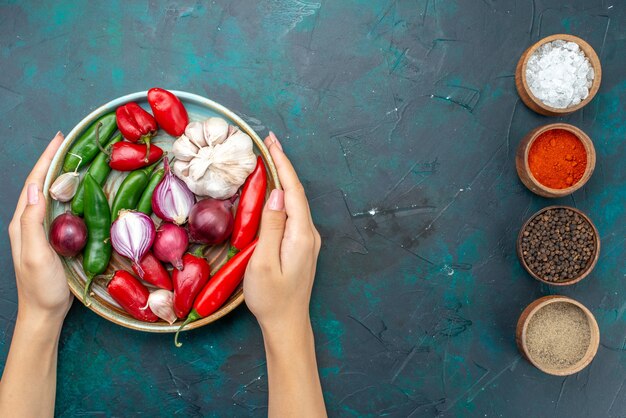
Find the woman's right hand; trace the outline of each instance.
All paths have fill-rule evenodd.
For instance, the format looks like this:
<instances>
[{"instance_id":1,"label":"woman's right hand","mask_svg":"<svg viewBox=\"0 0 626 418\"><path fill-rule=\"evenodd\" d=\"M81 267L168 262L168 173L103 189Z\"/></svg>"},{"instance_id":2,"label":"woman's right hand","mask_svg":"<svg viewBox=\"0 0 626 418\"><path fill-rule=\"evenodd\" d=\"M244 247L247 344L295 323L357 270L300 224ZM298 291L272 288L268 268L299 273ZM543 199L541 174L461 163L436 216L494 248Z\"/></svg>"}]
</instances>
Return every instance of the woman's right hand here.
<instances>
[{"instance_id":1,"label":"woman's right hand","mask_svg":"<svg viewBox=\"0 0 626 418\"><path fill-rule=\"evenodd\" d=\"M264 332L274 330L283 332L309 325L309 304L321 242L320 236L313 223L305 192L291 163L283 151L280 142L271 131L265 141L276 167L283 190L273 189L263 212L258 244L248 266L244 282L244 293L246 303L259 322Z\"/></svg>"}]
</instances>

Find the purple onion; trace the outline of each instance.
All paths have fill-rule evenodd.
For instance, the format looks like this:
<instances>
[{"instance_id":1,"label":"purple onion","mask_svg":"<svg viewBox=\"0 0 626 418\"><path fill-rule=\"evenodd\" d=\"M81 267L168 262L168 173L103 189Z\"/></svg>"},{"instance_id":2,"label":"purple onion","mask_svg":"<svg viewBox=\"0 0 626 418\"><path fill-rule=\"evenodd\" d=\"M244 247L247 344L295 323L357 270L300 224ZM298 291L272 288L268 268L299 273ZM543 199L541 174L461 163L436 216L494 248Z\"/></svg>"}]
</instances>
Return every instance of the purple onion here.
<instances>
[{"instance_id":1,"label":"purple onion","mask_svg":"<svg viewBox=\"0 0 626 418\"><path fill-rule=\"evenodd\" d=\"M169 163L167 158L164 159L165 175L155 189L152 198L152 207L155 214L163 220L180 225L184 224L187 220L189 213L195 202L195 196L183 181L173 175L170 169Z\"/></svg>"},{"instance_id":2,"label":"purple onion","mask_svg":"<svg viewBox=\"0 0 626 418\"><path fill-rule=\"evenodd\" d=\"M171 263L176 268L179 270L183 269L182 257L187 249L189 244L187 231L184 228L172 223L164 222L166 223L161 224L156 232L156 235L153 246L153 252L156 258L162 261Z\"/></svg>"},{"instance_id":3,"label":"purple onion","mask_svg":"<svg viewBox=\"0 0 626 418\"><path fill-rule=\"evenodd\" d=\"M49 241L54 250L60 255L66 257L72 257L78 254L85 246L87 239L87 229L83 219L68 212L57 216L52 223L50 228Z\"/></svg>"},{"instance_id":4,"label":"purple onion","mask_svg":"<svg viewBox=\"0 0 626 418\"><path fill-rule=\"evenodd\" d=\"M199 243L213 245L222 243L229 237L232 232L234 224L234 218L232 212L232 202L229 200L220 200L209 198L197 202L193 207L189 215L189 230L192 241Z\"/></svg>"},{"instance_id":5,"label":"purple onion","mask_svg":"<svg viewBox=\"0 0 626 418\"><path fill-rule=\"evenodd\" d=\"M131 259L140 277L143 277L144 272L140 265L140 261L153 244L156 232L154 224L151 218L145 214L140 212L128 210L121 210L117 219L111 226L111 243L114 249L120 254Z\"/></svg>"}]
</instances>

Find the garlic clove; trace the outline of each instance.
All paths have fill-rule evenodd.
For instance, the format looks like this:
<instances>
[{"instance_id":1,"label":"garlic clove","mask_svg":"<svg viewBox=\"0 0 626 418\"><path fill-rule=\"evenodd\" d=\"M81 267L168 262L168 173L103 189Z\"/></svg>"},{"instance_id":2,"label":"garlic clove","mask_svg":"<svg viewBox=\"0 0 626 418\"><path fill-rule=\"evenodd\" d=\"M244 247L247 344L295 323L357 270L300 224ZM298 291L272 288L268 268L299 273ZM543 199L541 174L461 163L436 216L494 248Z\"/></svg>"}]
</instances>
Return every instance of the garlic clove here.
<instances>
[{"instance_id":1,"label":"garlic clove","mask_svg":"<svg viewBox=\"0 0 626 418\"><path fill-rule=\"evenodd\" d=\"M192 143L188 136L184 134L175 141L172 146L172 152L176 157L177 160L188 161L192 160L196 155L199 149L194 143Z\"/></svg>"},{"instance_id":2,"label":"garlic clove","mask_svg":"<svg viewBox=\"0 0 626 418\"><path fill-rule=\"evenodd\" d=\"M57 178L51 186L49 190L50 196L54 199L60 202L66 202L72 199L76 193L79 186L80 181L78 173L74 172L69 172L61 175L57 177Z\"/></svg>"},{"instance_id":3,"label":"garlic clove","mask_svg":"<svg viewBox=\"0 0 626 418\"><path fill-rule=\"evenodd\" d=\"M190 143L194 145L195 147L200 148L207 146L203 133L203 128L201 122L191 122L186 127L184 136L188 139Z\"/></svg>"},{"instance_id":4,"label":"garlic clove","mask_svg":"<svg viewBox=\"0 0 626 418\"><path fill-rule=\"evenodd\" d=\"M174 300L174 293L170 291L162 289L158 289L150 294L148 300L148 305L153 313L170 324L173 324L177 319L173 306Z\"/></svg>"},{"instance_id":5,"label":"garlic clove","mask_svg":"<svg viewBox=\"0 0 626 418\"><path fill-rule=\"evenodd\" d=\"M216 117L212 117L205 120L202 125L203 127L203 134L206 142L208 146L214 146L223 143L229 135L229 125L224 119Z\"/></svg>"}]
</instances>

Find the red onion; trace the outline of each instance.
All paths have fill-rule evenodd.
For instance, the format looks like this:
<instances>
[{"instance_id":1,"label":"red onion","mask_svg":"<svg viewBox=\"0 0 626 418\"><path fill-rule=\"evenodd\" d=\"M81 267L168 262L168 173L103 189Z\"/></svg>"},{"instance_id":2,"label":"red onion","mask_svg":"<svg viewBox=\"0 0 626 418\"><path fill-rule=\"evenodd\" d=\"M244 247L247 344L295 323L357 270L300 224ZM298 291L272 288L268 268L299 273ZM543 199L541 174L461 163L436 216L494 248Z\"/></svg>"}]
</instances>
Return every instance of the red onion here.
<instances>
[{"instance_id":1,"label":"red onion","mask_svg":"<svg viewBox=\"0 0 626 418\"><path fill-rule=\"evenodd\" d=\"M187 231L184 228L172 223L164 222L166 223L161 224L156 232L156 235L153 246L153 252L156 258L162 261L171 263L176 268L181 271L183 267L182 257L187 249L189 243Z\"/></svg>"},{"instance_id":2,"label":"red onion","mask_svg":"<svg viewBox=\"0 0 626 418\"><path fill-rule=\"evenodd\" d=\"M145 214L140 212L127 210L121 210L117 219L111 226L111 243L114 249L120 254L131 259L138 274L143 277L144 272L140 265L140 261L153 244L156 232L152 219Z\"/></svg>"},{"instance_id":3,"label":"red onion","mask_svg":"<svg viewBox=\"0 0 626 418\"><path fill-rule=\"evenodd\" d=\"M152 207L155 214L160 218L166 221L181 225L185 223L191 209L195 202L195 196L183 181L173 175L170 169L169 163L167 158L164 159L165 175L155 189L152 198Z\"/></svg>"},{"instance_id":4,"label":"red onion","mask_svg":"<svg viewBox=\"0 0 626 418\"><path fill-rule=\"evenodd\" d=\"M209 198L197 202L193 207L189 215L189 230L192 241L199 243L213 245L221 243L228 239L233 230L234 220L231 209L233 203L229 200L218 200Z\"/></svg>"},{"instance_id":5,"label":"red onion","mask_svg":"<svg viewBox=\"0 0 626 418\"><path fill-rule=\"evenodd\" d=\"M72 257L78 254L85 246L87 238L87 229L83 219L68 212L56 217L51 225L49 235L49 241L54 250L60 255L67 257Z\"/></svg>"}]
</instances>

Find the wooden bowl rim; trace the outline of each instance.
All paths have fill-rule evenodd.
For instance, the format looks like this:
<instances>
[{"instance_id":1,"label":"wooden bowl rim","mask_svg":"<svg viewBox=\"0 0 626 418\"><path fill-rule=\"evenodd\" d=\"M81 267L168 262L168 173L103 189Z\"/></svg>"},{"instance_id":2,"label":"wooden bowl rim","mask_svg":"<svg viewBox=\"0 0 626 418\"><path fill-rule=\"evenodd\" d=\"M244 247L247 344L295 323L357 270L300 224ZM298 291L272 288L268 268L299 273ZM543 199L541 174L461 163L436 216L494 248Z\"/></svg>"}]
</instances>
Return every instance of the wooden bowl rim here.
<instances>
[{"instance_id":1,"label":"wooden bowl rim","mask_svg":"<svg viewBox=\"0 0 626 418\"><path fill-rule=\"evenodd\" d=\"M564 115L572 113L586 106L596 95L600 87L602 71L600 59L593 47L587 42L581 38L570 34L554 34L545 37L536 42L527 49L520 58L521 66L518 66L520 72L519 76L524 90L530 100L541 109L556 115ZM563 40L577 43L589 61L594 71L594 77L591 88L589 90L589 95L577 105L563 109L555 108L545 104L532 93L528 85L526 77L526 70L528 61L535 51L544 44L555 40Z\"/></svg>"},{"instance_id":2,"label":"wooden bowl rim","mask_svg":"<svg viewBox=\"0 0 626 418\"><path fill-rule=\"evenodd\" d=\"M518 343L521 345L520 349L529 362L542 371L551 375L562 376L570 375L580 371L589 365L596 355L599 346L600 336L600 331L595 317L591 311L581 303L571 298L560 295L548 295L535 300L524 309L518 321L518 330L519 336ZM574 305L581 309L588 321L590 328L590 340L587 350L579 362L569 367L561 369L553 369L542 366L533 359L528 350L526 342L526 336L529 322L532 317L541 309L548 305L555 303L569 303Z\"/></svg>"},{"instance_id":3,"label":"wooden bowl rim","mask_svg":"<svg viewBox=\"0 0 626 418\"><path fill-rule=\"evenodd\" d=\"M567 123L559 122L540 126L531 131L527 134L529 137L527 141L522 141L519 145L524 147L523 152L523 166L529 180L537 188L555 197L563 197L568 195L583 187L588 181L595 170L596 156L595 148L591 139L582 129ZM586 152L587 162L584 173L580 180L571 186L563 189L559 189L551 188L542 184L535 178L530 169L528 161L528 155L531 148L536 139L542 134L548 131L559 129L565 130L575 135L583 145Z\"/></svg>"},{"instance_id":4,"label":"wooden bowl rim","mask_svg":"<svg viewBox=\"0 0 626 418\"><path fill-rule=\"evenodd\" d=\"M139 91L116 98L96 108L80 121L67 135L53 158L45 179L43 191L47 204L50 204L49 188L55 177L58 167L72 143L83 131L105 112L112 111L118 106L133 101L142 100L147 97L147 91ZM177 90L169 90L182 100L194 102L230 119L249 135L260 152L272 183L280 190L281 186L276 168L269 151L260 137L244 120L231 110L212 100L196 94ZM88 308L103 318L116 324L135 330L156 333L172 333L177 331L180 326L179 321L171 325L160 321L155 323L143 322L101 303L97 298L92 298ZM243 290L239 288L225 303L220 309L211 315L185 325L184 331L198 328L211 323L226 315L240 305L244 300ZM83 288L72 281L68 280L70 290L78 301L83 302L82 298ZM44 219L44 228L49 231L48 215ZM60 257L67 271L68 266L64 257Z\"/></svg>"},{"instance_id":5,"label":"wooden bowl rim","mask_svg":"<svg viewBox=\"0 0 626 418\"><path fill-rule=\"evenodd\" d=\"M567 286L572 285L581 281L588 276L595 267L599 257L601 244L599 233L596 227L589 217L579 209L570 206L562 205L554 205L545 207L536 212L528 218L519 231L516 244L518 258L526 271L535 279L543 283L554 286ZM533 219L545 212L553 209L562 209L571 210L582 217L584 219L590 224L593 232L595 241L594 254L590 263L584 271L576 278L568 281L560 282L551 282L537 275L527 264L523 256L521 246L524 230Z\"/></svg>"}]
</instances>

